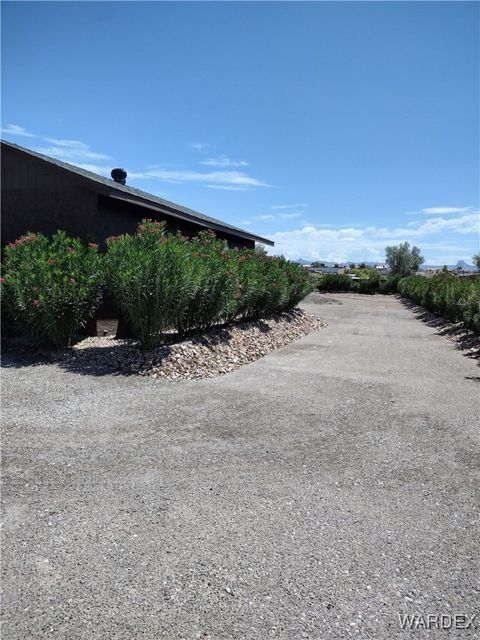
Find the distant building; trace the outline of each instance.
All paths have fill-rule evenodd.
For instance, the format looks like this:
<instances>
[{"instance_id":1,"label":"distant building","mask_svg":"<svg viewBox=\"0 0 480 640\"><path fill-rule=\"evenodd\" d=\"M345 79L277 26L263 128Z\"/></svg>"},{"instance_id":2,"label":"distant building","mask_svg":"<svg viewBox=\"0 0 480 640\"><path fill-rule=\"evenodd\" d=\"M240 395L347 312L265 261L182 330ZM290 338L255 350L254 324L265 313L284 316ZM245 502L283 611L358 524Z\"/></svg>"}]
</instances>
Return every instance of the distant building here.
<instances>
[{"instance_id":1,"label":"distant building","mask_svg":"<svg viewBox=\"0 0 480 640\"><path fill-rule=\"evenodd\" d=\"M303 265L308 271L312 273L323 274L344 274L346 270L345 265L319 267L310 265Z\"/></svg>"}]
</instances>

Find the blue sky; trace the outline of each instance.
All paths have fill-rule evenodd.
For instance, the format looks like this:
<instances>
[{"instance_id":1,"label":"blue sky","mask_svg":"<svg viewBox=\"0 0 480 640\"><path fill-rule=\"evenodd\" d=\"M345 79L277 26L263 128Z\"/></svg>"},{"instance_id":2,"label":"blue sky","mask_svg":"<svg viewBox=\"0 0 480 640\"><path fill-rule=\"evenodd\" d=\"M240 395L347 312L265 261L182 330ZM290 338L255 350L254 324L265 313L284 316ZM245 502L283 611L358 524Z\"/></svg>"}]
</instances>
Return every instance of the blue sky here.
<instances>
[{"instance_id":1,"label":"blue sky","mask_svg":"<svg viewBox=\"0 0 480 640\"><path fill-rule=\"evenodd\" d=\"M293 258L336 260L383 260L385 245L405 240L420 245L428 263L450 263L470 258L479 248L479 61L479 4L472 2L296 2L241 3L165 2L4 2L2 8L2 137L107 175L113 166L124 166L129 174L128 183L276 240L276 251Z\"/></svg>"}]
</instances>

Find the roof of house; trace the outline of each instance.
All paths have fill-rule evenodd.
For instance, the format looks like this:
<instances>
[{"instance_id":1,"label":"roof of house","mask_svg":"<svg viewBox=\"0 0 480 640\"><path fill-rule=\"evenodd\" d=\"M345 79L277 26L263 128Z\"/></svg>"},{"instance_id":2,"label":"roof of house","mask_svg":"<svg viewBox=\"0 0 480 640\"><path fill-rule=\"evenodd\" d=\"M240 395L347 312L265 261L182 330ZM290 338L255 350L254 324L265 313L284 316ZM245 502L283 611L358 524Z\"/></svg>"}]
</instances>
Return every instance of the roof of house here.
<instances>
[{"instance_id":1,"label":"roof of house","mask_svg":"<svg viewBox=\"0 0 480 640\"><path fill-rule=\"evenodd\" d=\"M234 235L246 239L273 246L274 242L270 240L253 234L241 229L205 215L194 210L133 187L120 184L111 179L102 176L65 162L53 158L13 143L2 140L1 144L56 166L62 170L75 174L82 179L88 181L91 187L112 198L140 206L202 226Z\"/></svg>"}]
</instances>

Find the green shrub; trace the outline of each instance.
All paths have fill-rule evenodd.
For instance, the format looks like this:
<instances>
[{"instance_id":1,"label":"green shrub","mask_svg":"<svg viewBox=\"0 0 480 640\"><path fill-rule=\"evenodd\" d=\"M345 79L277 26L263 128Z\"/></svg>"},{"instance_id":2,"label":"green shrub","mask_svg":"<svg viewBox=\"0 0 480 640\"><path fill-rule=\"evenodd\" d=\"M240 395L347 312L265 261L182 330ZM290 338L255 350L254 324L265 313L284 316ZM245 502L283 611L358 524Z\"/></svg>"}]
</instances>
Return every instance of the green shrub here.
<instances>
[{"instance_id":1,"label":"green shrub","mask_svg":"<svg viewBox=\"0 0 480 640\"><path fill-rule=\"evenodd\" d=\"M192 285L183 314L179 314L174 320L175 327L181 333L190 330L201 330L228 319L234 307L235 275L235 264L233 258L224 241L216 239L213 232L206 231L200 233L187 244L189 259L191 263Z\"/></svg>"},{"instance_id":2,"label":"green shrub","mask_svg":"<svg viewBox=\"0 0 480 640\"><path fill-rule=\"evenodd\" d=\"M402 277L400 274L393 274L381 279L379 285L379 293L384 294L393 294L397 292L398 283Z\"/></svg>"},{"instance_id":3,"label":"green shrub","mask_svg":"<svg viewBox=\"0 0 480 640\"><path fill-rule=\"evenodd\" d=\"M478 276L471 286L467 296L463 299L463 320L466 326L473 331L480 334L480 278Z\"/></svg>"},{"instance_id":4,"label":"green shrub","mask_svg":"<svg viewBox=\"0 0 480 640\"><path fill-rule=\"evenodd\" d=\"M283 262L283 266L288 280L285 308L291 308L297 305L303 298L314 290L315 286L315 281L305 269L294 263L287 261L282 258Z\"/></svg>"},{"instance_id":5,"label":"green shrub","mask_svg":"<svg viewBox=\"0 0 480 640\"><path fill-rule=\"evenodd\" d=\"M70 238L63 231L59 231L50 239L40 234L28 233L6 247L3 265L2 292L3 304L9 318L20 326L22 330L41 340L47 341L57 347L67 346L73 336L93 314L100 301L104 283L104 269L102 257L98 254L97 245L91 244L87 245L79 239Z\"/></svg>"},{"instance_id":6,"label":"green shrub","mask_svg":"<svg viewBox=\"0 0 480 640\"><path fill-rule=\"evenodd\" d=\"M410 276L401 279L398 285L398 290L401 295L424 307L428 310L444 317L452 322L463 322L469 328L480 333L480 278L467 279L460 278L450 273L441 273L430 278L421 276Z\"/></svg>"},{"instance_id":7,"label":"green shrub","mask_svg":"<svg viewBox=\"0 0 480 640\"><path fill-rule=\"evenodd\" d=\"M135 336L146 349L157 347L162 341L164 332L181 323L185 316L188 304L195 294L197 279L195 272L196 261L191 260L190 242L180 234L173 235L166 233L165 223L144 220L139 226L136 234L111 237L107 239L107 267L109 287L121 311L130 322Z\"/></svg>"},{"instance_id":8,"label":"green shrub","mask_svg":"<svg viewBox=\"0 0 480 640\"><path fill-rule=\"evenodd\" d=\"M299 265L288 261L281 257L269 256L263 252L256 250L243 250L238 252L234 251L235 261L235 281L234 306L231 318L257 318L294 307L301 300L314 289L315 284L309 273Z\"/></svg>"},{"instance_id":9,"label":"green shrub","mask_svg":"<svg viewBox=\"0 0 480 640\"><path fill-rule=\"evenodd\" d=\"M369 274L368 278L363 278L359 280L352 281L352 291L363 294L374 294L379 291L380 285L380 275L375 270L371 270Z\"/></svg>"},{"instance_id":10,"label":"green shrub","mask_svg":"<svg viewBox=\"0 0 480 640\"><path fill-rule=\"evenodd\" d=\"M341 292L350 292L364 294L374 294L379 292L381 280L380 276L376 270L370 268L366 268L362 270L363 277L354 280L349 275L343 274L325 274L320 276L318 283L318 288L320 291Z\"/></svg>"},{"instance_id":11,"label":"green shrub","mask_svg":"<svg viewBox=\"0 0 480 640\"><path fill-rule=\"evenodd\" d=\"M350 277L344 274L322 274L319 279L318 286L319 291L334 292L349 292L354 290L353 284L354 282Z\"/></svg>"},{"instance_id":12,"label":"green shrub","mask_svg":"<svg viewBox=\"0 0 480 640\"><path fill-rule=\"evenodd\" d=\"M107 239L107 263L109 286L119 307L132 326L135 336L145 348L153 348L162 343L166 331L176 330L181 333L193 330L202 330L221 322L261 317L293 307L314 287L309 274L301 267L278 257L271 257L258 250L231 250L211 232L200 233L196 238L189 240L180 235L166 234L165 224L144 220L134 236L126 235Z\"/></svg>"},{"instance_id":13,"label":"green shrub","mask_svg":"<svg viewBox=\"0 0 480 640\"><path fill-rule=\"evenodd\" d=\"M73 240L60 231L50 240L41 235L28 234L7 247L4 265L4 276L1 281L3 308L8 310L8 318L20 323L24 329L59 346L66 346L73 335L93 313L99 303L106 278L117 305L131 325L135 336L146 349L154 348L163 342L166 332L203 330L221 322L262 317L292 308L314 288L313 278L303 268L280 257L269 256L262 250L231 250L211 232L203 232L190 241L179 233L174 235L166 233L166 224L143 219L135 235L125 235L108 238L106 256L99 256L96 245L87 245L78 239Z\"/></svg>"}]
</instances>

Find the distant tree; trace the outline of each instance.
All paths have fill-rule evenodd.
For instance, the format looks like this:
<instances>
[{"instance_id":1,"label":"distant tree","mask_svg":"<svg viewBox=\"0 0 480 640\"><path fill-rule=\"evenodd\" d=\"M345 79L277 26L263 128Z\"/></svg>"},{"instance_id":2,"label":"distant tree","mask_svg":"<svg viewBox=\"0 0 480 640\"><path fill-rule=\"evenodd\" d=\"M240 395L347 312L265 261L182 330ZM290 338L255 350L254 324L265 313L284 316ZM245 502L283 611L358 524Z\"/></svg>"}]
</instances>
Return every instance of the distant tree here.
<instances>
[{"instance_id":1,"label":"distant tree","mask_svg":"<svg viewBox=\"0 0 480 640\"><path fill-rule=\"evenodd\" d=\"M317 261L316 261L312 263L312 267L318 268L322 268L325 267L325 263Z\"/></svg>"},{"instance_id":2,"label":"distant tree","mask_svg":"<svg viewBox=\"0 0 480 640\"><path fill-rule=\"evenodd\" d=\"M354 263L350 263L349 266L350 269L355 269L355 265Z\"/></svg>"},{"instance_id":3,"label":"distant tree","mask_svg":"<svg viewBox=\"0 0 480 640\"><path fill-rule=\"evenodd\" d=\"M473 262L477 269L480 270L480 253L473 255Z\"/></svg>"},{"instance_id":4,"label":"distant tree","mask_svg":"<svg viewBox=\"0 0 480 640\"><path fill-rule=\"evenodd\" d=\"M335 263L334 266L334 268L339 268L339 264L337 263Z\"/></svg>"},{"instance_id":5,"label":"distant tree","mask_svg":"<svg viewBox=\"0 0 480 640\"><path fill-rule=\"evenodd\" d=\"M414 245L410 250L410 246L407 241L396 246L387 246L385 249L386 257L386 261L391 273L404 276L417 271L422 263L424 262L424 258L420 253L420 249Z\"/></svg>"},{"instance_id":6,"label":"distant tree","mask_svg":"<svg viewBox=\"0 0 480 640\"><path fill-rule=\"evenodd\" d=\"M366 269L367 267L366 263L365 262L361 262L358 266L359 269Z\"/></svg>"}]
</instances>

